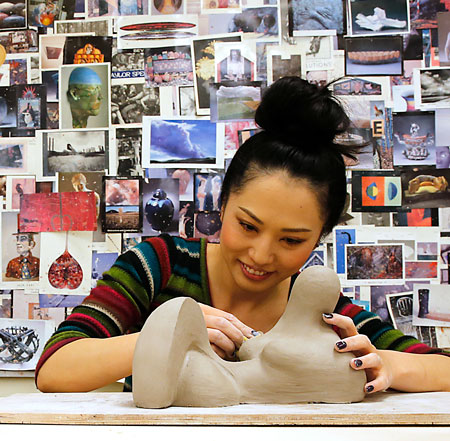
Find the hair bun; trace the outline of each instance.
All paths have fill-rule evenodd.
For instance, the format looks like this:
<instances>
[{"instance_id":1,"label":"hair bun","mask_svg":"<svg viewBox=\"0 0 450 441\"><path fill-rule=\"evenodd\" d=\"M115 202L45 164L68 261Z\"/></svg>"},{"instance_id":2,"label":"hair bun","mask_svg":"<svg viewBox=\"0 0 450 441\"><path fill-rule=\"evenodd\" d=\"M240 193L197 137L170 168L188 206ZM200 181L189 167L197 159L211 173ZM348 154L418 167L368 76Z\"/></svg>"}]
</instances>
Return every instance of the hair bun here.
<instances>
[{"instance_id":1,"label":"hair bun","mask_svg":"<svg viewBox=\"0 0 450 441\"><path fill-rule=\"evenodd\" d=\"M295 76L288 76L280 79L273 83L265 92L255 115L255 121L260 127L279 140L292 145L301 145L306 148L309 144L312 148L316 148L320 145L331 145L336 135L346 130L349 124L349 118L339 103L332 94L327 86L319 87Z\"/></svg>"}]
</instances>

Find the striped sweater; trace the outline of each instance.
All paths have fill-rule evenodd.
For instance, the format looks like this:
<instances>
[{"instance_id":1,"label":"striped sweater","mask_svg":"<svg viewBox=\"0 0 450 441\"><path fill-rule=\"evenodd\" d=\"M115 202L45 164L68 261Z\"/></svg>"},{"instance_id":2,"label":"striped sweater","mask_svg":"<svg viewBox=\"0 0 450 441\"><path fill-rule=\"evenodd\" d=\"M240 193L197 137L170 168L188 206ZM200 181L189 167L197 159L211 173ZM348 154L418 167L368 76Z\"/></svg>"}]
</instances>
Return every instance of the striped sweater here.
<instances>
[{"instance_id":1,"label":"striped sweater","mask_svg":"<svg viewBox=\"0 0 450 441\"><path fill-rule=\"evenodd\" d=\"M42 365L57 350L68 343L83 338L106 338L139 331L152 311L165 301L180 296L190 297L199 302L211 305L206 260L206 239L184 239L167 235L163 235L147 240L121 255L110 269L103 274L103 278L85 299L59 327L46 344L36 368L36 377ZM368 336L373 344L379 349L389 349L407 352L422 353L443 353L438 349L429 347L412 337L406 336L382 320L378 316L351 303L350 299L341 294L335 312L352 318L359 332ZM126 381L125 390L129 389L130 382Z\"/></svg>"}]
</instances>

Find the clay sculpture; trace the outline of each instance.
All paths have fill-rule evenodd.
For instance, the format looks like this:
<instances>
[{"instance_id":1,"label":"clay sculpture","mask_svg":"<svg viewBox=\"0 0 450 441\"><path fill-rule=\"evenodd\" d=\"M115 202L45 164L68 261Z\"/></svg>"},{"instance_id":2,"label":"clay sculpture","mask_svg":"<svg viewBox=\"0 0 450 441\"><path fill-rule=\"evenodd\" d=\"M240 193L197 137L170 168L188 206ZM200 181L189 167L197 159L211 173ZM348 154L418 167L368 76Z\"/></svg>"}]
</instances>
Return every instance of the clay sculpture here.
<instances>
[{"instance_id":1,"label":"clay sculpture","mask_svg":"<svg viewBox=\"0 0 450 441\"><path fill-rule=\"evenodd\" d=\"M337 275L328 267L314 266L305 270L297 277L284 313L275 326L267 333L244 342L239 351L239 362L224 361L210 347L206 327L200 307L193 299L182 297L170 300L155 310L147 320L137 341L133 362L133 398L136 406L146 408L162 408L172 406L189 406L212 407L251 403L283 404L306 402L341 403L363 401L366 378L364 371L356 371L350 367L351 353L339 353L333 349L338 336L322 319L322 313L333 311L339 295L340 287Z\"/></svg>"}]
</instances>

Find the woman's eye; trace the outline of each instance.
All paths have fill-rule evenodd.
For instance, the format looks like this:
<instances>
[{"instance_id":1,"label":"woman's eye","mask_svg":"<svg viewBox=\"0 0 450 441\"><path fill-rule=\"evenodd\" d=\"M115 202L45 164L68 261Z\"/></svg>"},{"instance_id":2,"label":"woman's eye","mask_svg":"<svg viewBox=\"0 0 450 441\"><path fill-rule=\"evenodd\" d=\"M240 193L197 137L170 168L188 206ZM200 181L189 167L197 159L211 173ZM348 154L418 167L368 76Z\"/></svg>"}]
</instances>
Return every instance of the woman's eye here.
<instances>
[{"instance_id":1,"label":"woman's eye","mask_svg":"<svg viewBox=\"0 0 450 441\"><path fill-rule=\"evenodd\" d=\"M300 239L286 238L285 237L285 242L289 245L298 245L302 243L304 241Z\"/></svg>"},{"instance_id":2,"label":"woman's eye","mask_svg":"<svg viewBox=\"0 0 450 441\"><path fill-rule=\"evenodd\" d=\"M239 222L242 227L245 231L256 231L256 228L250 224L248 224L244 222Z\"/></svg>"}]
</instances>

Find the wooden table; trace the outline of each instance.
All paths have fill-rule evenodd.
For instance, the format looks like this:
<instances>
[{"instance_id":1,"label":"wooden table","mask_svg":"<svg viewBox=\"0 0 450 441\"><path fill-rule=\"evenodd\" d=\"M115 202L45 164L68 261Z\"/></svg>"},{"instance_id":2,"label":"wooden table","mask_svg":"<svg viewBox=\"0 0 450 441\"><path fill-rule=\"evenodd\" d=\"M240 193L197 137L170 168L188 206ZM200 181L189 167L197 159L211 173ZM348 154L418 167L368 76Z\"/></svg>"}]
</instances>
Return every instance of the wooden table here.
<instances>
[{"instance_id":1,"label":"wooden table","mask_svg":"<svg viewBox=\"0 0 450 441\"><path fill-rule=\"evenodd\" d=\"M101 393L17 394L0 399L0 423L12 424L85 425L126 426L175 426L182 425L187 426L327 426L433 426L450 427L450 392L418 393L402 393L386 392L368 396L362 403L342 404L253 405L243 405L218 408L188 408L174 407L156 410L136 408L133 403L131 393Z\"/></svg>"}]
</instances>

